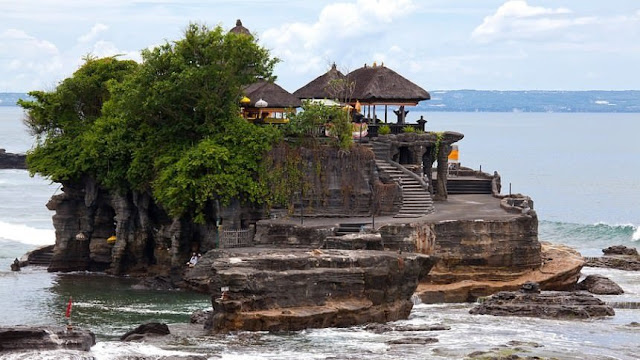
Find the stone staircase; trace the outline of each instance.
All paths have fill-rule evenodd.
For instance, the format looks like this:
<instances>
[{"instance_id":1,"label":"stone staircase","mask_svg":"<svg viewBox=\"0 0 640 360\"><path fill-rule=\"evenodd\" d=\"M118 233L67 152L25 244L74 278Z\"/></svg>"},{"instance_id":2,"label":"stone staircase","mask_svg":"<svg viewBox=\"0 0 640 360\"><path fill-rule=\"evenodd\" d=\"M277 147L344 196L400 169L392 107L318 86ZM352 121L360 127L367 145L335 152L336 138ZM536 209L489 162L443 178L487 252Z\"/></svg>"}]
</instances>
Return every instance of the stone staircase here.
<instances>
[{"instance_id":1,"label":"stone staircase","mask_svg":"<svg viewBox=\"0 0 640 360\"><path fill-rule=\"evenodd\" d=\"M53 256L53 252L54 244L49 246L43 247L35 250L28 254L28 264L35 266L49 266L51 262Z\"/></svg>"},{"instance_id":2,"label":"stone staircase","mask_svg":"<svg viewBox=\"0 0 640 360\"><path fill-rule=\"evenodd\" d=\"M490 179L467 179L461 178L451 177L447 179L447 193L452 195L461 194L492 194L492 188ZM432 185L435 189L437 179L432 180Z\"/></svg>"},{"instance_id":3,"label":"stone staircase","mask_svg":"<svg viewBox=\"0 0 640 360\"><path fill-rule=\"evenodd\" d=\"M336 237L337 236L343 236L349 234L360 233L363 227L371 223L340 223L338 227L335 232Z\"/></svg>"},{"instance_id":4,"label":"stone staircase","mask_svg":"<svg viewBox=\"0 0 640 360\"><path fill-rule=\"evenodd\" d=\"M402 206L400 210L394 217L397 218L417 218L428 214L434 211L433 201L427 188L414 176L410 175L408 170L404 169L401 165L393 162L389 158L389 145L384 143L374 142L364 145L371 148L375 155L375 162L378 170L387 174L402 187Z\"/></svg>"}]
</instances>

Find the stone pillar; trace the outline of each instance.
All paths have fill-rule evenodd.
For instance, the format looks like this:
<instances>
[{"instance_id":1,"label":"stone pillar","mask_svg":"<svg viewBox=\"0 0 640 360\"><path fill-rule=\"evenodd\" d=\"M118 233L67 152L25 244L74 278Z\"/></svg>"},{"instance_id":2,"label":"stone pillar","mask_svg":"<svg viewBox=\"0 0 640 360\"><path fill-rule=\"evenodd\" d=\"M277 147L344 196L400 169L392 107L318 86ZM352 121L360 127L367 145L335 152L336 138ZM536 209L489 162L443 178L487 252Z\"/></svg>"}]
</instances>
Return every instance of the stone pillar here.
<instances>
[{"instance_id":1,"label":"stone pillar","mask_svg":"<svg viewBox=\"0 0 640 360\"><path fill-rule=\"evenodd\" d=\"M437 181L436 192L434 196L434 201L446 201L448 196L447 191L447 184L448 162L448 156L451 149L451 145L441 142L438 149L437 160Z\"/></svg>"}]
</instances>

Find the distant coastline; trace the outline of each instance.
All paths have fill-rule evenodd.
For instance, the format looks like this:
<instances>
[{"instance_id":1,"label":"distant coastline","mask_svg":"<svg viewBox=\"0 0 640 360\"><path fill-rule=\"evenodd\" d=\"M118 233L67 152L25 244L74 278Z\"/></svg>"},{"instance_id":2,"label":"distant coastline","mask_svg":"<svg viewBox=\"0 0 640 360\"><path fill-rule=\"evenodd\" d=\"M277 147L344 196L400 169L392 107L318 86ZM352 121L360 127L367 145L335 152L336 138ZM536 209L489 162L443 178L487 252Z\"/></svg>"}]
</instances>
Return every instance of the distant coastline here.
<instances>
[{"instance_id":1,"label":"distant coastline","mask_svg":"<svg viewBox=\"0 0 640 360\"><path fill-rule=\"evenodd\" d=\"M431 100L422 102L414 109L418 111L437 112L549 112L630 113L640 113L640 90L610 91L599 90L583 91L551 91L541 90L519 91L477 90L432 90L431 95ZM28 99L27 93L0 93L0 106L15 106L19 98Z\"/></svg>"}]
</instances>

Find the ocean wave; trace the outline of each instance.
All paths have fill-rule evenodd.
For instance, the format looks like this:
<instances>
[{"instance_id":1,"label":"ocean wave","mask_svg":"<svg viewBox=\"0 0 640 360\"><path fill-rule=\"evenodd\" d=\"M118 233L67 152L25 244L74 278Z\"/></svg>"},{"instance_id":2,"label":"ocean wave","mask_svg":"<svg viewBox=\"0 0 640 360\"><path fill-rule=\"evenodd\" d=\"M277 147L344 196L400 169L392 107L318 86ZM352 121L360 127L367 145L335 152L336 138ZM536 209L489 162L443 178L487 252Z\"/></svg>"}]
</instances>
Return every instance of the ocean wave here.
<instances>
[{"instance_id":1,"label":"ocean wave","mask_svg":"<svg viewBox=\"0 0 640 360\"><path fill-rule=\"evenodd\" d=\"M591 224L586 224L570 223L550 221L540 221L540 240L573 244L598 243L603 247L619 244L625 245L636 245L632 243L640 240L640 228L636 225L629 223L612 224L604 222L598 222Z\"/></svg>"},{"instance_id":2,"label":"ocean wave","mask_svg":"<svg viewBox=\"0 0 640 360\"><path fill-rule=\"evenodd\" d=\"M74 302L74 306L78 308L95 309L105 311L109 311L121 313L153 314L170 315L190 315L194 311L176 310L171 310L148 307L122 306L111 306L100 303L94 302Z\"/></svg>"},{"instance_id":3,"label":"ocean wave","mask_svg":"<svg viewBox=\"0 0 640 360\"><path fill-rule=\"evenodd\" d=\"M14 224L0 221L0 239L5 239L11 241L32 245L50 245L55 243L55 231L51 229L41 229L33 228L23 224Z\"/></svg>"}]
</instances>

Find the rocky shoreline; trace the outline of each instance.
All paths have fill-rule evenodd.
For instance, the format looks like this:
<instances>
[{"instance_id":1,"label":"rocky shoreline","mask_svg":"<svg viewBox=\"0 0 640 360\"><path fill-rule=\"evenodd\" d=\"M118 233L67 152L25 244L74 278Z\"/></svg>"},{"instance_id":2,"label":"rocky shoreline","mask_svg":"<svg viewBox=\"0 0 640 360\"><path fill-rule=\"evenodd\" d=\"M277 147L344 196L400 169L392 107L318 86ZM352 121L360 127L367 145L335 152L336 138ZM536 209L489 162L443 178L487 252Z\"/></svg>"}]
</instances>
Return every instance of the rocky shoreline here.
<instances>
[{"instance_id":1,"label":"rocky shoreline","mask_svg":"<svg viewBox=\"0 0 640 360\"><path fill-rule=\"evenodd\" d=\"M26 155L22 154L17 154L6 152L6 150L0 147L0 169L27 169L26 164Z\"/></svg>"},{"instance_id":2,"label":"rocky shoreline","mask_svg":"<svg viewBox=\"0 0 640 360\"><path fill-rule=\"evenodd\" d=\"M0 327L0 353L5 352L24 350L53 350L62 349L88 351L96 343L95 336L91 331L79 329L70 329L65 327L55 326L31 326L22 325L10 327Z\"/></svg>"}]
</instances>

